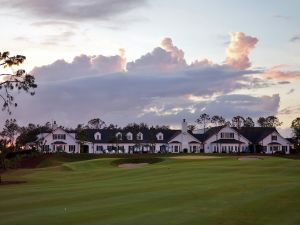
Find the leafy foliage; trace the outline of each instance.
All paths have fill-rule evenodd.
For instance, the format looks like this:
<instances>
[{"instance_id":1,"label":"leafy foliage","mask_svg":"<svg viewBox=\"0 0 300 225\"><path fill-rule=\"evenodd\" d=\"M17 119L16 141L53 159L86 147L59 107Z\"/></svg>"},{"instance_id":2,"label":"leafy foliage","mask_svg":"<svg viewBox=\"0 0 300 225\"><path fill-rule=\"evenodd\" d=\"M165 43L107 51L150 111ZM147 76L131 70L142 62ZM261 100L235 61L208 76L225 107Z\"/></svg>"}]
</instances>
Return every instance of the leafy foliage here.
<instances>
[{"instance_id":1,"label":"leafy foliage","mask_svg":"<svg viewBox=\"0 0 300 225\"><path fill-rule=\"evenodd\" d=\"M282 125L282 121L281 123L278 118L275 116L269 116L267 117L260 117L257 121L258 125L261 127L277 127Z\"/></svg>"},{"instance_id":2,"label":"leafy foliage","mask_svg":"<svg viewBox=\"0 0 300 225\"><path fill-rule=\"evenodd\" d=\"M292 121L291 126L293 133L293 137L295 141L295 149L300 150L300 117L298 117Z\"/></svg>"},{"instance_id":3,"label":"leafy foliage","mask_svg":"<svg viewBox=\"0 0 300 225\"><path fill-rule=\"evenodd\" d=\"M0 82L0 97L3 102L2 110L7 110L10 115L11 113L11 106L17 107L13 93L13 90L23 91L31 95L35 95L34 89L38 87L35 82L35 78L31 75L26 73L26 70L20 69L15 72L11 73L0 73L0 77L2 78ZM18 66L23 63L26 59L26 57L21 55L11 56L10 57L9 52L0 52L0 66L3 66L3 68L7 68L15 66Z\"/></svg>"}]
</instances>

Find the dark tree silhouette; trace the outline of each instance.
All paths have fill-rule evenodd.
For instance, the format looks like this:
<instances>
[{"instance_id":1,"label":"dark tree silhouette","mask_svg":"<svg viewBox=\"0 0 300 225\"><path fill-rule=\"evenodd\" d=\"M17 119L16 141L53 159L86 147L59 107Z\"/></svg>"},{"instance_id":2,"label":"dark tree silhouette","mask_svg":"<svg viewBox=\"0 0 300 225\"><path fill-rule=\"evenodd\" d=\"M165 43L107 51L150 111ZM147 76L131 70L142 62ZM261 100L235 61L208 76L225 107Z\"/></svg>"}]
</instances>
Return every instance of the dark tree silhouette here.
<instances>
[{"instance_id":1,"label":"dark tree silhouette","mask_svg":"<svg viewBox=\"0 0 300 225\"><path fill-rule=\"evenodd\" d=\"M257 121L258 125L261 127L277 127L282 125L282 121L281 123L278 118L275 116L269 116L267 117L260 117Z\"/></svg>"},{"instance_id":2,"label":"dark tree silhouette","mask_svg":"<svg viewBox=\"0 0 300 225\"><path fill-rule=\"evenodd\" d=\"M294 144L295 149L299 151L300 149L300 117L298 117L292 121L291 126L293 133Z\"/></svg>"},{"instance_id":3,"label":"dark tree silhouette","mask_svg":"<svg viewBox=\"0 0 300 225\"><path fill-rule=\"evenodd\" d=\"M252 118L251 117L247 117L244 121L243 127L254 127L255 125L255 124Z\"/></svg>"},{"instance_id":4,"label":"dark tree silhouette","mask_svg":"<svg viewBox=\"0 0 300 225\"><path fill-rule=\"evenodd\" d=\"M204 133L207 126L210 122L210 116L208 114L204 113L205 114L201 114L196 120L196 124L197 123L203 126L204 131Z\"/></svg>"},{"instance_id":5,"label":"dark tree silhouette","mask_svg":"<svg viewBox=\"0 0 300 225\"><path fill-rule=\"evenodd\" d=\"M91 119L88 123L88 127L91 129L101 129L105 127L105 122L99 118L93 118L95 119Z\"/></svg>"},{"instance_id":6,"label":"dark tree silhouette","mask_svg":"<svg viewBox=\"0 0 300 225\"><path fill-rule=\"evenodd\" d=\"M234 118L233 116L232 122L232 126L235 127L240 128L244 126L244 123L245 119L241 116L235 116Z\"/></svg>"},{"instance_id":7,"label":"dark tree silhouette","mask_svg":"<svg viewBox=\"0 0 300 225\"><path fill-rule=\"evenodd\" d=\"M225 125L226 121L222 116L214 115L211 119L211 123L215 125L216 126L221 126Z\"/></svg>"},{"instance_id":8,"label":"dark tree silhouette","mask_svg":"<svg viewBox=\"0 0 300 225\"><path fill-rule=\"evenodd\" d=\"M35 82L35 78L31 75L27 74L25 70L20 69L15 72L11 73L0 73L0 98L3 102L2 110L7 110L8 113L11 114L11 106L17 107L17 104L14 99L13 90L17 89L19 91L24 91L34 96L34 90L37 86ZM4 68L10 68L14 66L18 66L24 62L27 57L20 55L13 56L9 56L9 52L0 52L0 65Z\"/></svg>"}]
</instances>

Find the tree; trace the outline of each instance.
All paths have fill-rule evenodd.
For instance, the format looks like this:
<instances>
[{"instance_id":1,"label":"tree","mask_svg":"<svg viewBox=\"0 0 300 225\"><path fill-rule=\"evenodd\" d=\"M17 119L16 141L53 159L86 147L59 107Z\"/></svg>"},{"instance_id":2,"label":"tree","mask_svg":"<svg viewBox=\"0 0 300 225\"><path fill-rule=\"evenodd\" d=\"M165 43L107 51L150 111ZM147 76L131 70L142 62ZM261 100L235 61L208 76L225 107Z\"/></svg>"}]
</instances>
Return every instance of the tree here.
<instances>
[{"instance_id":1,"label":"tree","mask_svg":"<svg viewBox=\"0 0 300 225\"><path fill-rule=\"evenodd\" d=\"M244 124L245 119L241 116L235 116L234 118L233 116L232 122L232 126L235 127L240 128L245 125Z\"/></svg>"},{"instance_id":2,"label":"tree","mask_svg":"<svg viewBox=\"0 0 300 225\"><path fill-rule=\"evenodd\" d=\"M269 117L264 118L266 117L260 117L257 121L258 125L261 127L274 127L274 128L282 125L282 121L281 123L278 118L275 116L267 116Z\"/></svg>"},{"instance_id":3,"label":"tree","mask_svg":"<svg viewBox=\"0 0 300 225\"><path fill-rule=\"evenodd\" d=\"M215 125L216 126L221 126L225 125L226 121L222 116L214 115L211 119L211 123Z\"/></svg>"},{"instance_id":4,"label":"tree","mask_svg":"<svg viewBox=\"0 0 300 225\"><path fill-rule=\"evenodd\" d=\"M208 114L204 113L205 114L201 114L196 120L196 124L197 123L201 125L203 125L204 133L205 131L205 130L210 121L210 116Z\"/></svg>"},{"instance_id":5,"label":"tree","mask_svg":"<svg viewBox=\"0 0 300 225\"><path fill-rule=\"evenodd\" d=\"M243 127L255 127L255 124L252 118L251 117L247 117L244 121Z\"/></svg>"},{"instance_id":6,"label":"tree","mask_svg":"<svg viewBox=\"0 0 300 225\"><path fill-rule=\"evenodd\" d=\"M300 150L300 117L298 117L292 121L291 126L293 133L293 137L295 141L295 148L296 150Z\"/></svg>"},{"instance_id":7,"label":"tree","mask_svg":"<svg viewBox=\"0 0 300 225\"><path fill-rule=\"evenodd\" d=\"M86 136L85 130L83 129L84 125L82 124L78 124L77 128L75 129L77 142L79 143L80 147L80 152L82 152L84 150L83 147L87 137Z\"/></svg>"},{"instance_id":8,"label":"tree","mask_svg":"<svg viewBox=\"0 0 300 225\"><path fill-rule=\"evenodd\" d=\"M0 82L0 98L3 102L2 110L7 110L10 115L11 113L11 106L17 106L13 94L13 90L16 89L19 91L24 91L33 95L35 94L34 90L37 86L35 82L35 78L31 75L26 73L26 70L20 69L13 73L0 73L0 77L3 79ZM0 66L7 68L15 66L19 66L21 64L25 61L26 57L21 55L9 56L9 52L0 52Z\"/></svg>"},{"instance_id":9,"label":"tree","mask_svg":"<svg viewBox=\"0 0 300 225\"><path fill-rule=\"evenodd\" d=\"M2 133L2 137L3 135L9 142L11 146L14 146L15 143L14 143L16 135L19 133L20 129L20 128L17 123L15 119L9 119L11 120L6 120Z\"/></svg>"},{"instance_id":10,"label":"tree","mask_svg":"<svg viewBox=\"0 0 300 225\"><path fill-rule=\"evenodd\" d=\"M91 119L88 123L88 127L91 129L101 129L105 126L105 122L99 118L93 118L95 119Z\"/></svg>"},{"instance_id":11,"label":"tree","mask_svg":"<svg viewBox=\"0 0 300 225\"><path fill-rule=\"evenodd\" d=\"M196 129L196 125L192 124L188 125L188 130L192 131L192 132Z\"/></svg>"},{"instance_id":12,"label":"tree","mask_svg":"<svg viewBox=\"0 0 300 225\"><path fill-rule=\"evenodd\" d=\"M267 126L266 119L265 117L259 117L258 121L257 119L257 124L261 127L266 127Z\"/></svg>"},{"instance_id":13,"label":"tree","mask_svg":"<svg viewBox=\"0 0 300 225\"><path fill-rule=\"evenodd\" d=\"M51 127L48 126L48 121L45 125L41 125L37 124L37 125L31 123L27 125L29 126L20 127L19 131L20 135L17 137L16 141L16 145L19 146L25 146L27 143L34 142L37 140L37 135L43 133L50 133L51 131Z\"/></svg>"}]
</instances>

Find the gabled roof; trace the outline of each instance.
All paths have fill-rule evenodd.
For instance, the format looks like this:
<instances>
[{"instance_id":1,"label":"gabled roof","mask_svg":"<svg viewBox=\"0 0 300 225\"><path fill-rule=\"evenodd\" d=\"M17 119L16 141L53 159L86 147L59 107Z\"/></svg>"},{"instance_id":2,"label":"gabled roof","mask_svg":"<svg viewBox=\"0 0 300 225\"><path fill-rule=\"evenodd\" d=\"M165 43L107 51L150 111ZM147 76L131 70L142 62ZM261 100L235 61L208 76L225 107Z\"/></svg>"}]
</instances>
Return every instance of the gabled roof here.
<instances>
[{"instance_id":1,"label":"gabled roof","mask_svg":"<svg viewBox=\"0 0 300 225\"><path fill-rule=\"evenodd\" d=\"M209 128L204 134L203 139L206 140L210 138L212 136L216 134L222 129L227 126L225 126L224 124L224 126L220 126Z\"/></svg>"},{"instance_id":2,"label":"gabled roof","mask_svg":"<svg viewBox=\"0 0 300 225\"><path fill-rule=\"evenodd\" d=\"M233 128L238 131L241 135L245 137L253 143L256 144L260 142L263 139L274 132L278 133L276 129L277 128L267 127L243 127L239 129L235 127Z\"/></svg>"},{"instance_id":3,"label":"gabled roof","mask_svg":"<svg viewBox=\"0 0 300 225\"><path fill-rule=\"evenodd\" d=\"M88 129L84 130L86 137L86 141L92 142L95 143L116 143L116 134L121 132L122 136L122 140L118 140L118 143L149 143L153 142L158 143L167 143L174 136L179 132L181 131L177 130L173 130L155 129L152 130L148 129L142 129L135 131L134 131L130 129L123 130L125 129L110 129L112 130L106 129ZM94 134L98 132L101 133L101 140L95 140ZM143 135L143 140L138 140L136 139L136 135L141 132ZM156 136L159 132L163 134L163 140L157 140ZM129 132L133 134L132 140L128 140L126 134L129 133Z\"/></svg>"},{"instance_id":4,"label":"gabled roof","mask_svg":"<svg viewBox=\"0 0 300 225\"><path fill-rule=\"evenodd\" d=\"M60 127L58 127L54 129L49 133L43 133L46 134L43 138L45 138L50 135L52 134L57 130L61 130L71 137L73 139L75 139L71 134L76 132L71 131L67 131Z\"/></svg>"}]
</instances>

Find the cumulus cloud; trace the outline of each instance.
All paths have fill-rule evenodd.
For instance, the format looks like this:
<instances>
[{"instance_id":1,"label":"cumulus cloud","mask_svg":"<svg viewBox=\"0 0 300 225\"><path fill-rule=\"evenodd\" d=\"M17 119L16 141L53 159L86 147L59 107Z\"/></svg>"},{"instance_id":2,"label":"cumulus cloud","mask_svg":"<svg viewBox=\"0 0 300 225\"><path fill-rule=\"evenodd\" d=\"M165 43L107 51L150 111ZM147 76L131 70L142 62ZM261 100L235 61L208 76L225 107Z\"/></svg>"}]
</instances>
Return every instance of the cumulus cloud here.
<instances>
[{"instance_id":1,"label":"cumulus cloud","mask_svg":"<svg viewBox=\"0 0 300 225\"><path fill-rule=\"evenodd\" d=\"M74 126L78 123L86 122L91 118L100 116L104 120L122 125L133 121L137 122L142 121L150 123L176 124L184 117L193 121L202 110L215 114L221 114L227 117L232 117L237 113L252 116L270 114L276 114L280 99L278 95L256 97L245 95L233 95L229 93L240 89L257 87L261 85L261 79L251 77L260 71L235 69L227 65L214 64L207 59L197 60L190 64L186 63L183 50L175 46L170 38L162 39L161 45L151 52L144 55L133 62L126 64L125 51L121 49L119 55L111 56L93 56L81 55L74 58L71 63L64 60L59 60L49 65L35 68L32 72L36 77L39 86L34 97L23 95L16 98L22 103L22 107L16 109L13 116L21 121L42 122L53 120L60 121L69 126ZM32 114L36 115L33 121Z\"/></svg>"},{"instance_id":2,"label":"cumulus cloud","mask_svg":"<svg viewBox=\"0 0 300 225\"><path fill-rule=\"evenodd\" d=\"M252 49L254 49L258 41L258 39L254 37L248 36L241 32L233 32L231 33L230 34L230 42L228 47L226 51L226 57L225 64L227 64L237 69L246 69L250 67L251 63L248 57L249 54Z\"/></svg>"},{"instance_id":3,"label":"cumulus cloud","mask_svg":"<svg viewBox=\"0 0 300 225\"><path fill-rule=\"evenodd\" d=\"M153 51L144 55L140 58L133 62L128 63L127 66L128 71L137 71L141 72L141 71L145 72L150 71L148 72L157 71L165 71L165 72L178 70L183 69L187 66L187 64L184 58L184 52L180 49L174 46L171 38L164 38L161 42L160 47L155 48Z\"/></svg>"},{"instance_id":4,"label":"cumulus cloud","mask_svg":"<svg viewBox=\"0 0 300 225\"><path fill-rule=\"evenodd\" d=\"M72 62L69 63L64 60L59 60L49 65L34 68L31 73L36 76L36 77L39 82L43 82L67 80L90 76L108 74L120 72L124 72L126 64L125 51L122 49L120 49L119 55L111 56L105 56L101 55L93 56L81 55L74 58Z\"/></svg>"},{"instance_id":5,"label":"cumulus cloud","mask_svg":"<svg viewBox=\"0 0 300 225\"><path fill-rule=\"evenodd\" d=\"M113 0L115 1L107 0L87 0L83 1L79 0L63 0L65 1L57 0L16 0L12 1L8 0L1 1L1 8L10 7L19 11L32 14L42 18L55 19L77 20L75 21L91 19L104 20L108 20L112 18L120 15L146 4L146 0Z\"/></svg>"}]
</instances>

